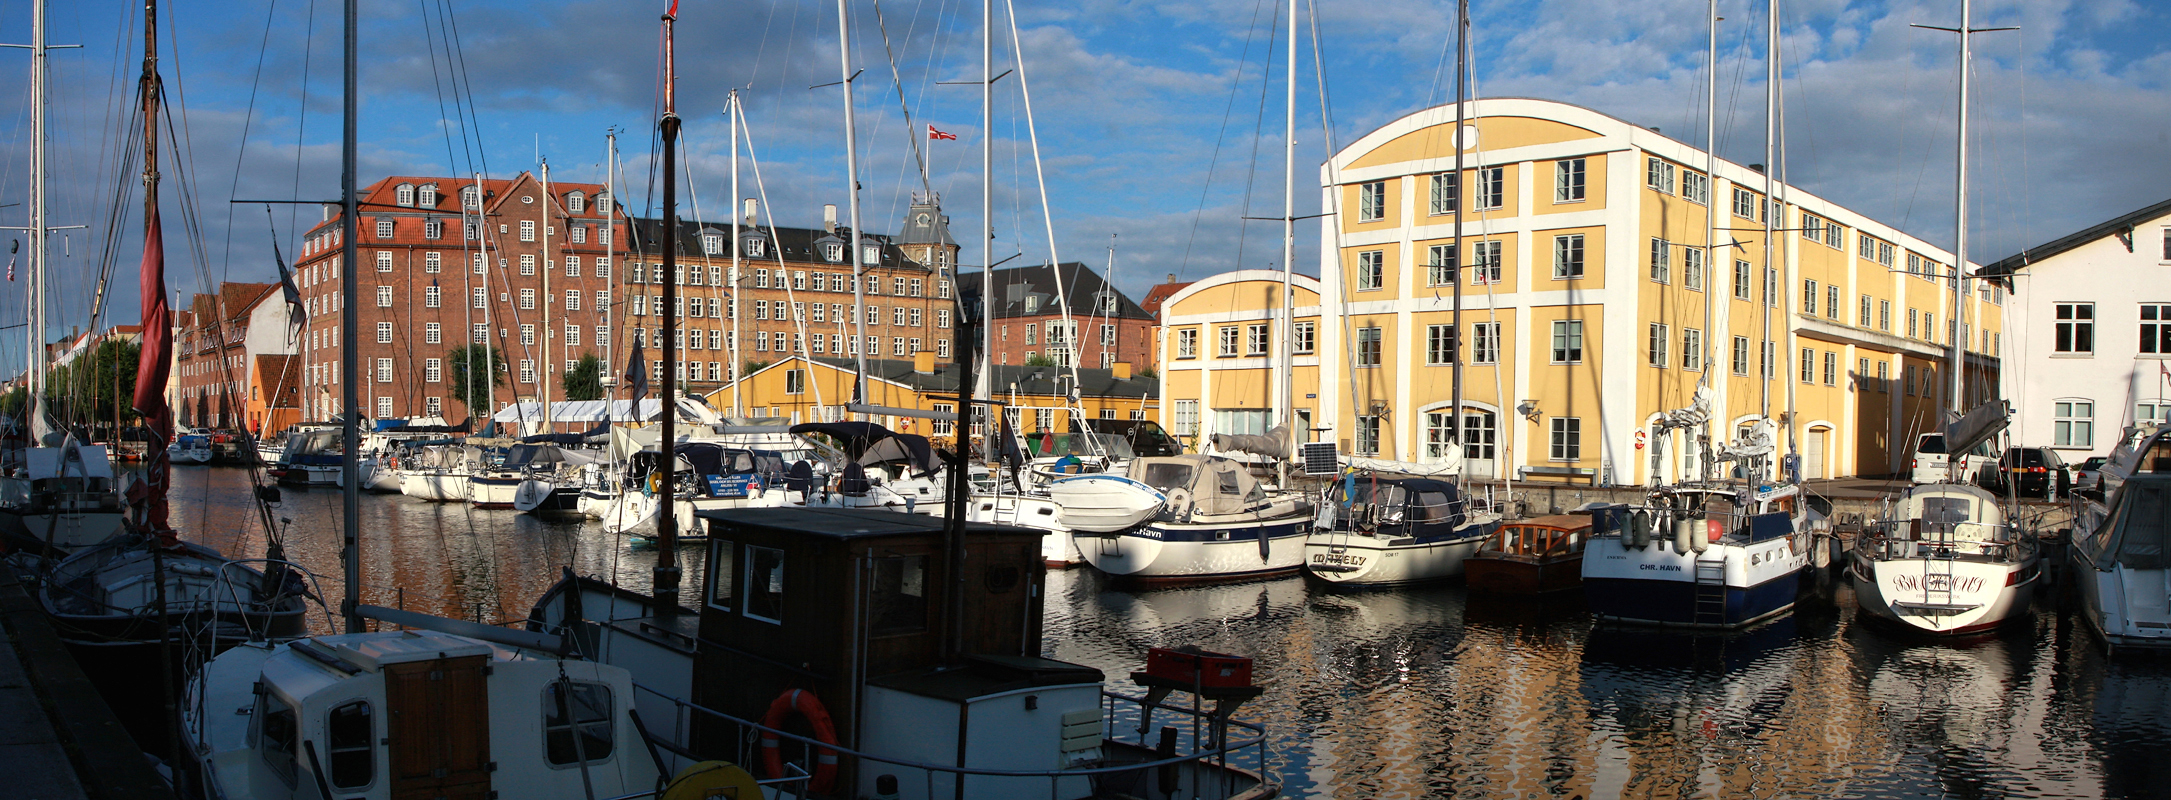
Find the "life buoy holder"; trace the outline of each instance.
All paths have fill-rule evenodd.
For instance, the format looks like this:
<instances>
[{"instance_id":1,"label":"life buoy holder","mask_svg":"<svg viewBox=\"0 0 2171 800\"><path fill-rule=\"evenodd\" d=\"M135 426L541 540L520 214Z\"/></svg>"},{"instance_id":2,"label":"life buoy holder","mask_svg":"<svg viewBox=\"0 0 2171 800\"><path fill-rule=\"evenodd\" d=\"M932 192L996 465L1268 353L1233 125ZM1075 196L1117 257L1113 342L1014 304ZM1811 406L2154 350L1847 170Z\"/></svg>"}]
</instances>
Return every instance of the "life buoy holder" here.
<instances>
[{"instance_id":1,"label":"life buoy holder","mask_svg":"<svg viewBox=\"0 0 2171 800\"><path fill-rule=\"evenodd\" d=\"M761 743L764 766L769 779L783 778L785 774L779 738L773 731L782 727L791 712L804 716L814 729L814 739L832 746L837 744L836 732L830 717L821 701L811 692L800 689L790 689L779 695L769 706L761 724L772 731L763 731ZM807 790L814 794L825 794L833 788L838 768L838 754L834 749L818 748L816 762Z\"/></svg>"}]
</instances>

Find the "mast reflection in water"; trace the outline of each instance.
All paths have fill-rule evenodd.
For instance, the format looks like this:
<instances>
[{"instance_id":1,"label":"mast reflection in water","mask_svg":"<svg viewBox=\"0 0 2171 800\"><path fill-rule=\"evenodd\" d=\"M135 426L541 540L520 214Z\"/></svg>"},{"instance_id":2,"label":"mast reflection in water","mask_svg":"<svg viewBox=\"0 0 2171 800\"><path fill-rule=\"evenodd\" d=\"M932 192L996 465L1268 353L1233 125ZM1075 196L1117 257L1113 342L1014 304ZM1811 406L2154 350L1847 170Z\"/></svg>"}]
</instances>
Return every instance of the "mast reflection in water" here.
<instances>
[{"instance_id":1,"label":"mast reflection in water","mask_svg":"<svg viewBox=\"0 0 2171 800\"><path fill-rule=\"evenodd\" d=\"M1545 605L1468 595L1458 584L1366 593L1337 593L1296 578L1236 585L1143 590L1114 586L1088 569L1049 576L1046 627L1049 656L1101 668L1119 689L1149 646L1191 644L1252 657L1266 694L1241 712L1266 724L1275 741L1275 769L1291 797L1376 798L1467 797L2163 797L2171 794L2164 743L2171 740L2171 659L2106 659L2084 628L2062 617L2062 603L2042 602L2023 622L1991 637L1959 642L1918 639L1857 618L1847 587L1826 588L1776 623L1726 638L1598 626L1574 596ZM364 601L501 624L520 618L565 565L645 593L654 557L589 524L377 495L363 503ZM177 468L174 519L187 537L238 555L263 552L239 469ZM327 595L338 597L338 493L288 491L280 515L292 519L288 552L320 575ZM702 583L701 549L686 548L688 599Z\"/></svg>"}]
</instances>

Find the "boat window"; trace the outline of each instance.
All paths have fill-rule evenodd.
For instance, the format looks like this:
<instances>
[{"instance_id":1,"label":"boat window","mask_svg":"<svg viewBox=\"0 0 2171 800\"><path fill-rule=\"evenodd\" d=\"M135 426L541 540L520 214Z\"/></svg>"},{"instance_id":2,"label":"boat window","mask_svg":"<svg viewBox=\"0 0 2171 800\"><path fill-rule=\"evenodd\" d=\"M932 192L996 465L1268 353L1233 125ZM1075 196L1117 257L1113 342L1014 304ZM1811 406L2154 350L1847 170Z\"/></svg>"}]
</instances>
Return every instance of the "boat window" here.
<instances>
[{"instance_id":1,"label":"boat window","mask_svg":"<svg viewBox=\"0 0 2171 800\"><path fill-rule=\"evenodd\" d=\"M711 584L708 605L727 612L734 608L735 562L735 543L729 540L712 540L708 572Z\"/></svg>"},{"instance_id":2,"label":"boat window","mask_svg":"<svg viewBox=\"0 0 2171 800\"><path fill-rule=\"evenodd\" d=\"M1165 492L1179 488L1187 488L1191 485L1194 466L1183 463L1152 463L1147 465L1144 474L1139 480L1158 490Z\"/></svg>"},{"instance_id":3,"label":"boat window","mask_svg":"<svg viewBox=\"0 0 2171 800\"><path fill-rule=\"evenodd\" d=\"M1417 521L1434 521L1451 519L1453 517L1447 492L1423 491L1418 494L1417 506L1414 510Z\"/></svg>"},{"instance_id":4,"label":"boat window","mask_svg":"<svg viewBox=\"0 0 2171 800\"><path fill-rule=\"evenodd\" d=\"M331 785L342 788L356 788L368 785L373 780L373 734L371 705L365 701L355 701L333 708L327 718L329 775Z\"/></svg>"},{"instance_id":5,"label":"boat window","mask_svg":"<svg viewBox=\"0 0 2171 800\"><path fill-rule=\"evenodd\" d=\"M1928 497L1923 499L1923 508L1921 517L1925 526L1932 530L1950 530L1969 521L1971 516L1972 502L1966 498L1942 497Z\"/></svg>"},{"instance_id":6,"label":"boat window","mask_svg":"<svg viewBox=\"0 0 2171 800\"><path fill-rule=\"evenodd\" d=\"M926 556L874 558L870 597L871 633L876 636L924 632L927 624Z\"/></svg>"},{"instance_id":7,"label":"boat window","mask_svg":"<svg viewBox=\"0 0 2171 800\"><path fill-rule=\"evenodd\" d=\"M784 600L784 574L785 560L783 551L764 547L749 546L746 553L747 561L744 613L751 618L782 625L782 608Z\"/></svg>"},{"instance_id":8,"label":"boat window","mask_svg":"<svg viewBox=\"0 0 2171 800\"><path fill-rule=\"evenodd\" d=\"M578 764L584 755L588 763L608 761L613 748L611 691L603 684L559 680L548 685L544 698L544 722L547 760L553 766ZM574 736L577 728L579 737L577 744Z\"/></svg>"},{"instance_id":9,"label":"boat window","mask_svg":"<svg viewBox=\"0 0 2171 800\"><path fill-rule=\"evenodd\" d=\"M297 720L295 710L267 692L259 695L259 705L255 716L261 726L256 748L275 774L290 788L296 785Z\"/></svg>"},{"instance_id":10,"label":"boat window","mask_svg":"<svg viewBox=\"0 0 2171 800\"><path fill-rule=\"evenodd\" d=\"M755 459L751 453L744 451L732 451L728 471L733 474L744 474L751 473L756 471Z\"/></svg>"},{"instance_id":11,"label":"boat window","mask_svg":"<svg viewBox=\"0 0 2171 800\"><path fill-rule=\"evenodd\" d=\"M1240 496L1244 494L1237 472L1233 469L1220 470L1217 476L1218 480L1217 493L1226 496Z\"/></svg>"},{"instance_id":12,"label":"boat window","mask_svg":"<svg viewBox=\"0 0 2171 800\"><path fill-rule=\"evenodd\" d=\"M2159 485L2127 485L2119 522L2118 563L2128 569L2145 570L2160 570L2166 567L2166 520L2171 517L2171 487Z\"/></svg>"}]
</instances>

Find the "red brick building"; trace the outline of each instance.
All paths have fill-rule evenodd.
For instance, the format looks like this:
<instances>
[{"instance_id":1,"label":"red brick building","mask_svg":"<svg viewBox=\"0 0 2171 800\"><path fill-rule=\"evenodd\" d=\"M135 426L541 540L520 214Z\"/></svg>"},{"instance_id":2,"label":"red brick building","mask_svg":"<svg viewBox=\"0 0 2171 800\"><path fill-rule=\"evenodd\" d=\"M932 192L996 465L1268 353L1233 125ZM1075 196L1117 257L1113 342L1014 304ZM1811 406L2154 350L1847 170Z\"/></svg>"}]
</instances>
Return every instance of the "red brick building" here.
<instances>
[{"instance_id":1,"label":"red brick building","mask_svg":"<svg viewBox=\"0 0 2171 800\"><path fill-rule=\"evenodd\" d=\"M1148 329L1148 346L1150 354L1150 367L1157 370L1164 355L1159 349L1162 338L1161 334L1162 306L1170 297L1194 283L1190 281L1177 282L1174 274L1170 274L1166 282L1151 287L1140 301L1140 307L1154 318L1154 324Z\"/></svg>"},{"instance_id":2,"label":"red brick building","mask_svg":"<svg viewBox=\"0 0 2171 800\"><path fill-rule=\"evenodd\" d=\"M249 358L251 319L260 304L277 301L278 285L273 283L223 283L216 293L197 294L191 297L175 336L173 381L177 389L173 401L177 421L191 427L240 430L248 423L245 412L253 360Z\"/></svg>"},{"instance_id":3,"label":"red brick building","mask_svg":"<svg viewBox=\"0 0 2171 800\"><path fill-rule=\"evenodd\" d=\"M609 357L614 332L608 316L617 298L617 264L626 248L626 217L599 184L553 182L546 191L536 176L525 172L513 178L480 181L418 176L389 176L362 190L359 211L357 283L352 307L344 306L339 278L344 226L337 206L327 206L324 221L307 232L294 269L309 317L299 339L302 418L331 419L337 414L345 380L356 380L367 415L379 418L442 415L455 420L493 410L462 408L451 390L450 354L472 343L488 343L509 381L497 387L493 407L536 397L547 380L552 399L563 399L560 376L585 354ZM360 375L342 375L340 341L342 315L351 311L358 316Z\"/></svg>"},{"instance_id":4,"label":"red brick building","mask_svg":"<svg viewBox=\"0 0 2171 800\"><path fill-rule=\"evenodd\" d=\"M1093 368L1111 368L1120 361L1138 369L1154 365L1150 334L1155 318L1081 262L1066 262L1055 268L1044 265L994 270L992 307L994 329L990 347L993 364L1023 364L1036 356L1047 356L1059 364ZM1058 301L1058 268L1064 296L1068 298L1069 326L1064 325L1064 304ZM959 280L976 283L982 279L977 272L964 274Z\"/></svg>"}]
</instances>

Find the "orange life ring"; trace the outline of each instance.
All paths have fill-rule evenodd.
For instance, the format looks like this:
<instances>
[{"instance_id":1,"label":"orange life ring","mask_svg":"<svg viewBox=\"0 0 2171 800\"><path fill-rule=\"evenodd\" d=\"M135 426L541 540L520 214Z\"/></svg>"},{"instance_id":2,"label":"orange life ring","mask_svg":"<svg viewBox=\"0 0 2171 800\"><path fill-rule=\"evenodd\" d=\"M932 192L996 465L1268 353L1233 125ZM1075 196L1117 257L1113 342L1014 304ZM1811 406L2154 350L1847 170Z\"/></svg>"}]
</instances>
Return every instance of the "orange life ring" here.
<instances>
[{"instance_id":1,"label":"orange life ring","mask_svg":"<svg viewBox=\"0 0 2171 800\"><path fill-rule=\"evenodd\" d=\"M829 745L837 745L836 733L831 719L821 701L811 692L799 689L790 689L779 695L769 706L761 724L768 729L781 729L789 714L795 711L805 718L814 729L814 739ZM838 754L833 749L819 748L808 789L810 793L825 794L833 788L838 767ZM775 733L764 731L761 740L765 770L771 780L785 776L779 738Z\"/></svg>"}]
</instances>

